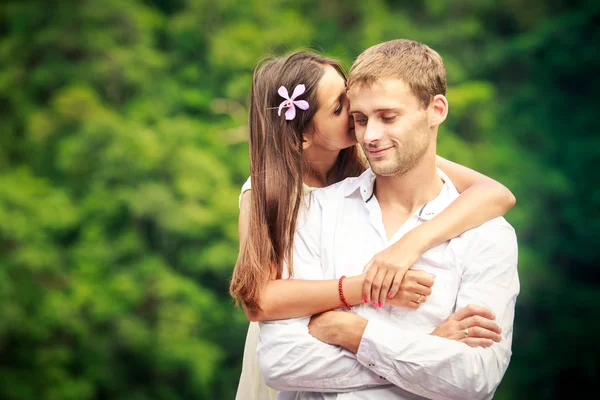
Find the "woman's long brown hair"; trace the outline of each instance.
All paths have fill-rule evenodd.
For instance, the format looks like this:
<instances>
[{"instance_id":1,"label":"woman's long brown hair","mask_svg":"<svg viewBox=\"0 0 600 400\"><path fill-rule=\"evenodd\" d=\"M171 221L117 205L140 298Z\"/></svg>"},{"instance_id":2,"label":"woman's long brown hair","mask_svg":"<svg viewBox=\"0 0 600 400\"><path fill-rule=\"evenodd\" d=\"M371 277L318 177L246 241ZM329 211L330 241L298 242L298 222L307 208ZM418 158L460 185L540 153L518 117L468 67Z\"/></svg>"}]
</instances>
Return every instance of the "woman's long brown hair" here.
<instances>
[{"instance_id":1,"label":"woman's long brown hair","mask_svg":"<svg viewBox=\"0 0 600 400\"><path fill-rule=\"evenodd\" d=\"M230 285L230 295L250 310L260 310L260 291L269 279L281 279L285 262L288 267L290 277L293 273L292 246L303 189L303 174L308 166L303 154L303 132L310 128L314 116L319 107L317 89L324 72L323 66L331 65L346 79L345 71L339 62L311 52L300 51L283 58L268 58L260 62L254 70L250 101L249 124L250 171L251 181L251 203L249 228L247 239L242 243ZM357 176L365 170L365 165L357 145L341 151L334 167L329 175L333 183L350 176ZM308 110L297 109L295 120L285 120L283 113L279 117L277 108L283 99L278 93L278 88L283 85L291 95L297 84L304 84L307 91L297 99L307 100L310 106Z\"/></svg>"}]
</instances>

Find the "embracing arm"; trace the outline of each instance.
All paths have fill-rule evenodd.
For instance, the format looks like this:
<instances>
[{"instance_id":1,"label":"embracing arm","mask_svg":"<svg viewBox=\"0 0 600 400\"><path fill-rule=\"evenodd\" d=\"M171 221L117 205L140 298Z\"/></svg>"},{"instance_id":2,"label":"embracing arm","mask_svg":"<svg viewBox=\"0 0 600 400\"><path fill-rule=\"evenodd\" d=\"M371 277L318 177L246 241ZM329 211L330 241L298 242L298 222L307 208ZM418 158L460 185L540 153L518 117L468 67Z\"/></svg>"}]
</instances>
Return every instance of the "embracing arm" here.
<instances>
[{"instance_id":1,"label":"embracing arm","mask_svg":"<svg viewBox=\"0 0 600 400\"><path fill-rule=\"evenodd\" d=\"M264 321L303 317L343 307L338 292L338 280L311 280L279 279L266 282L261 294L260 303L261 311L246 310L246 315L250 321ZM346 300L352 305L361 304L361 294L365 276L361 275L345 279L343 283Z\"/></svg>"},{"instance_id":2,"label":"embracing arm","mask_svg":"<svg viewBox=\"0 0 600 400\"><path fill-rule=\"evenodd\" d=\"M486 176L466 167L437 156L436 165L449 176L457 189L462 194L444 210L432 219L424 222L409 232L397 242L374 257L365 268L369 270L363 292L364 297L378 301L383 305L388 294L392 297L396 294L405 272L415 263L420 255L431 248L460 235L486 222L503 215L516 203L515 197L504 185Z\"/></svg>"},{"instance_id":3,"label":"embracing arm","mask_svg":"<svg viewBox=\"0 0 600 400\"><path fill-rule=\"evenodd\" d=\"M500 183L480 173L456 163L437 156L436 165L448 175L461 195L445 210L433 219L422 225L428 232L424 237L429 239L428 248L432 247L457 236L492 219L503 215L515 205L516 199L509 189Z\"/></svg>"},{"instance_id":4,"label":"embracing arm","mask_svg":"<svg viewBox=\"0 0 600 400\"><path fill-rule=\"evenodd\" d=\"M277 320L304 317L339 308L344 306L340 299L337 279L317 280L273 279L265 282L259 299L260 310L252 310L244 308L249 321L260 321ZM398 307L418 308L419 304L413 301L417 294L424 296L430 295L433 280L429 275L421 271L412 271L407 274L396 296L390 300L391 304ZM352 306L360 304L365 301L362 295L366 274L347 278L343 281L343 291L347 302ZM250 194L248 190L243 194L240 206L239 227L240 244L246 239L249 221L250 203Z\"/></svg>"},{"instance_id":5,"label":"embracing arm","mask_svg":"<svg viewBox=\"0 0 600 400\"><path fill-rule=\"evenodd\" d=\"M497 217L502 216L515 205L516 199L509 189L500 183L480 173L456 163L437 156L436 164L442 171L448 175L461 195L444 210L434 218L417 227L407 235L414 235L413 242L423 252Z\"/></svg>"},{"instance_id":6,"label":"embracing arm","mask_svg":"<svg viewBox=\"0 0 600 400\"><path fill-rule=\"evenodd\" d=\"M252 321L263 321L303 317L338 308L343 306L338 293L338 280L306 280L274 279L266 282L261 290L260 303L260 310L253 310L245 309L248 319ZM347 301L352 305L361 304L361 295L364 282L364 275L350 277L344 280L344 293ZM247 236L250 216L250 191L248 190L242 195L238 225L240 244L240 249Z\"/></svg>"}]
</instances>

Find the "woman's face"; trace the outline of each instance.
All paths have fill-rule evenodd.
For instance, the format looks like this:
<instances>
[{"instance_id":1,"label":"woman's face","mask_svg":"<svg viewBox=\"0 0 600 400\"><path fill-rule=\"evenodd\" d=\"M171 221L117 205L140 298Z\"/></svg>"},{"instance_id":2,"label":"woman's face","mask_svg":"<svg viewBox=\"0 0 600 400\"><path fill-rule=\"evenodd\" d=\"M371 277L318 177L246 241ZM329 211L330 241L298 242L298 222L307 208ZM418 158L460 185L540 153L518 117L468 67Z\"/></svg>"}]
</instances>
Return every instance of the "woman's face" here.
<instances>
[{"instance_id":1,"label":"woman's face","mask_svg":"<svg viewBox=\"0 0 600 400\"><path fill-rule=\"evenodd\" d=\"M325 65L323 68L325 72L318 85L317 91L318 101L320 106L313 118L312 131L310 132L312 145L326 150L337 151L350 147L356 143L356 139L354 131L354 126L349 115L349 103L346 91L346 82L335 69L329 65Z\"/></svg>"}]
</instances>

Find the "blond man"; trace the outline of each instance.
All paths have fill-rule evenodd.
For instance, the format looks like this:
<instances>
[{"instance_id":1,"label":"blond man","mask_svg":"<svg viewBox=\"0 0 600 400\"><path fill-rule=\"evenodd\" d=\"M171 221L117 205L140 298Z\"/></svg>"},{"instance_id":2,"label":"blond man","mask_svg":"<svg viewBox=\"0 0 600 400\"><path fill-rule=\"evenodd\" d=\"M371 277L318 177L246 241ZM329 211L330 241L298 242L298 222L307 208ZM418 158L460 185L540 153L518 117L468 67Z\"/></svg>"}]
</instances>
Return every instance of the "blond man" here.
<instances>
[{"instance_id":1,"label":"blond man","mask_svg":"<svg viewBox=\"0 0 600 400\"><path fill-rule=\"evenodd\" d=\"M426 271L436 277L432 293L418 309L376 308L366 305L354 307L352 312L332 311L308 318L263 323L258 349L262 372L268 384L280 391L277 399L491 399L510 361L514 311L519 285L517 270L517 243L514 229L502 218L498 218L425 252L413 268ZM396 40L371 47L360 55L349 72L348 89L357 138L372 167L362 175L313 192L309 208L304 214L294 241L294 279L329 279L360 274L362 268L374 254L387 247L423 221L434 217L458 197L458 192L448 177L435 167L437 129L447 116L446 75L441 57L428 46L410 40ZM343 279L340 279L340 296L343 301Z\"/></svg>"}]
</instances>

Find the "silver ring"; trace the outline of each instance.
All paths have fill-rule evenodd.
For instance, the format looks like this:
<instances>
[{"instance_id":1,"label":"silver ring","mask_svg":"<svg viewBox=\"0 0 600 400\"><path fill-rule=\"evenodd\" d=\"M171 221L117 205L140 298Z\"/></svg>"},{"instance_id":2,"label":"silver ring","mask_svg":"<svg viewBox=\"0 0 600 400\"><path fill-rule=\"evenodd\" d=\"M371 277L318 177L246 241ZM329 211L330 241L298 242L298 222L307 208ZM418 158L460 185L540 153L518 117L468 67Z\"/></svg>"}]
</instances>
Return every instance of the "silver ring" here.
<instances>
[{"instance_id":1,"label":"silver ring","mask_svg":"<svg viewBox=\"0 0 600 400\"><path fill-rule=\"evenodd\" d=\"M468 329L468 328L464 330L465 337L468 337L469 336Z\"/></svg>"}]
</instances>

